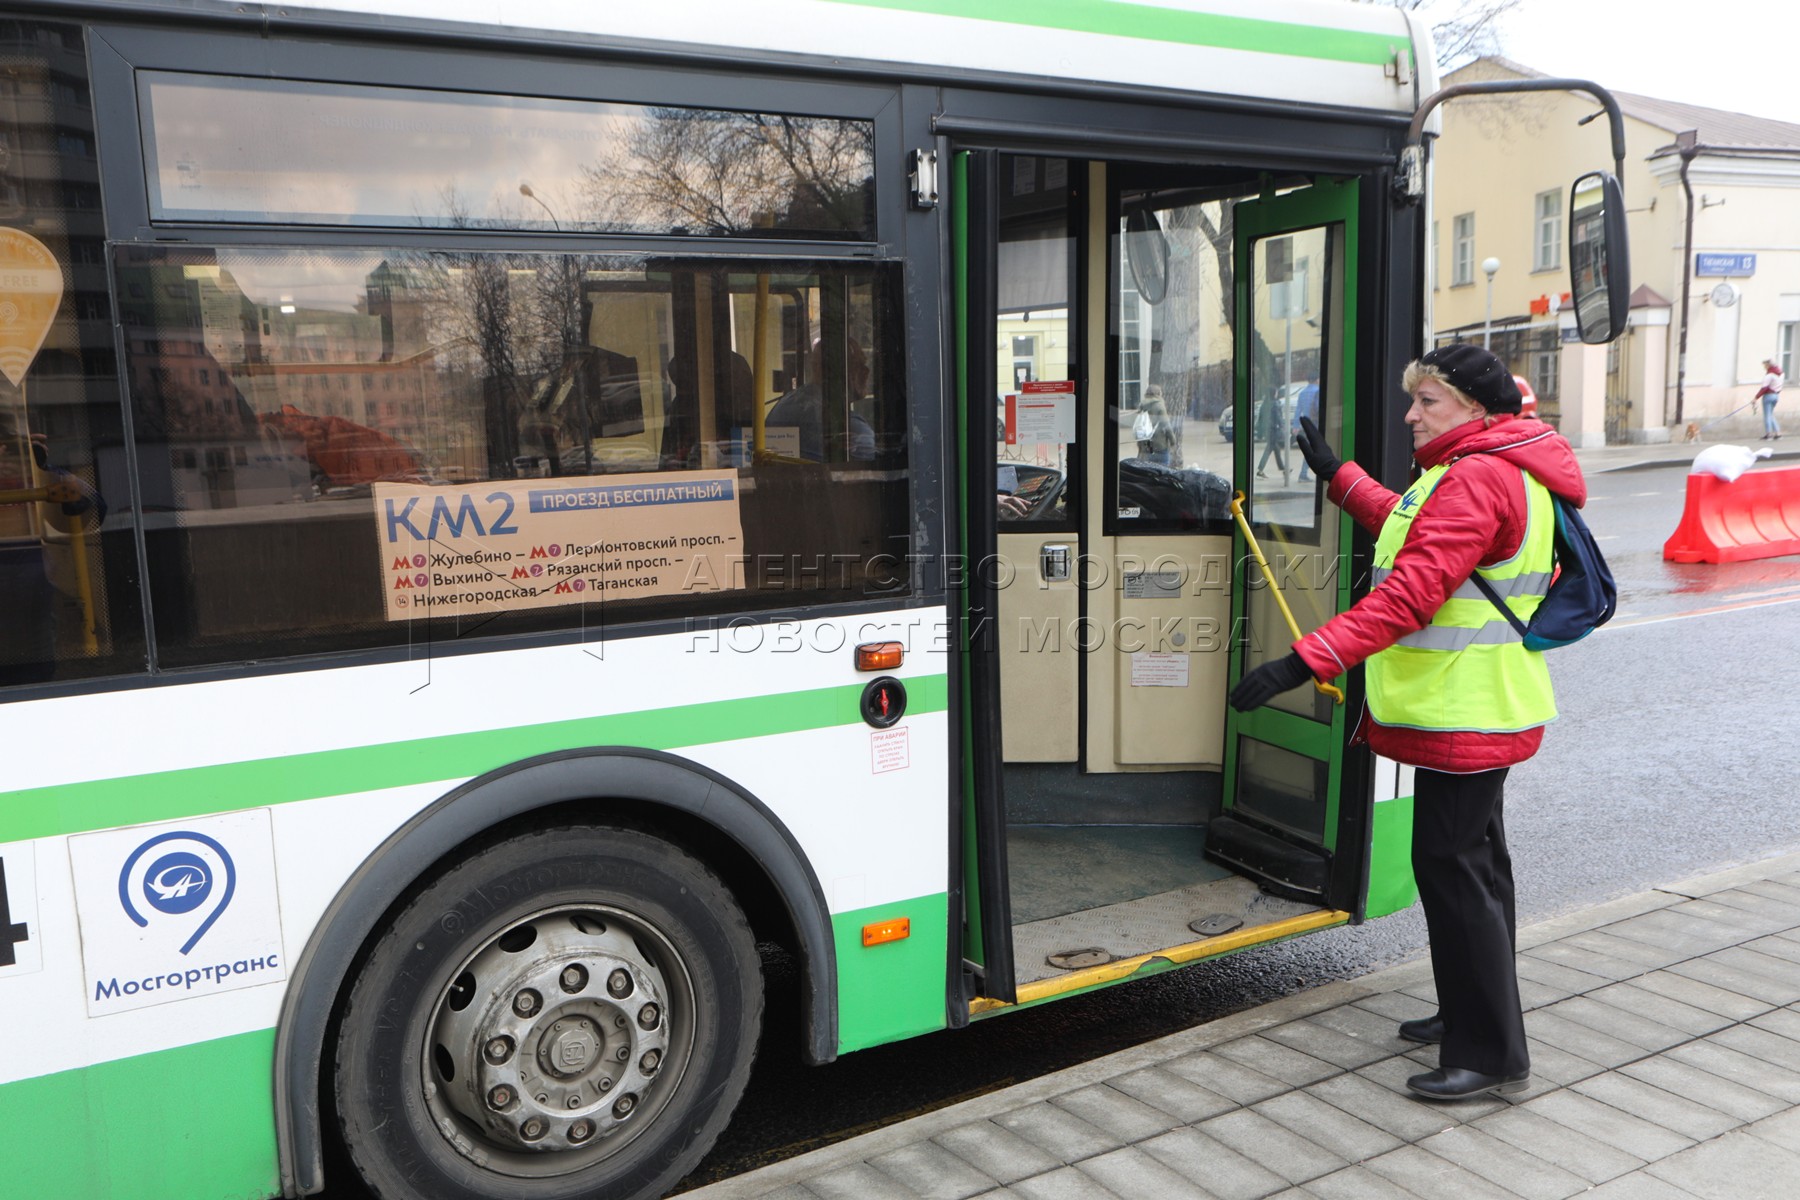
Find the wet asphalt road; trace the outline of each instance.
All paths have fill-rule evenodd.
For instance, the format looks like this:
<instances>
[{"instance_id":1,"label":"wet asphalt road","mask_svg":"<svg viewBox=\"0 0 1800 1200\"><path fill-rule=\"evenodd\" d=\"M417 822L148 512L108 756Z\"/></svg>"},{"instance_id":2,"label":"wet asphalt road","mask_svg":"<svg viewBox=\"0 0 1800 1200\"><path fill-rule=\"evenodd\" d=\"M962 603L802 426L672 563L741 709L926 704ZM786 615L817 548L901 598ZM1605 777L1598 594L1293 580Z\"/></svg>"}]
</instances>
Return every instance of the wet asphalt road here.
<instances>
[{"instance_id":1,"label":"wet asphalt road","mask_svg":"<svg viewBox=\"0 0 1800 1200\"><path fill-rule=\"evenodd\" d=\"M1507 814L1523 924L1724 866L1800 848L1797 669L1800 665L1800 556L1721 566L1664 564L1660 549L1682 512L1684 466L1593 475L1587 515L1621 587L1620 610L1612 625L1550 659L1562 717L1549 731L1543 752L1509 777ZM866 1130L1230 1014L1306 988L1421 955L1427 943L1417 908L1358 927L1335 929L1135 983L848 1056L825 1068L800 1063L796 970L777 950L766 956L769 1018L748 1092L717 1148L681 1186L688 1189L856 1135ZM363 1200L337 1162L327 1200Z\"/></svg>"}]
</instances>

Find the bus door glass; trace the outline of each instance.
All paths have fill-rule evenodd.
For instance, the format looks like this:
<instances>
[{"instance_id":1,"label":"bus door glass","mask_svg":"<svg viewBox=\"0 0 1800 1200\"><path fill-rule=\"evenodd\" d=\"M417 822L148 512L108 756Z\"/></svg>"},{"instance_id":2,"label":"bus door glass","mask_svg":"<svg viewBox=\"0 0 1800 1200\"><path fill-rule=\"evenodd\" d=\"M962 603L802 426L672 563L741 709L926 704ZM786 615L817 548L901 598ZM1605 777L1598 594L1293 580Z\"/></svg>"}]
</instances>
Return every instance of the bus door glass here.
<instances>
[{"instance_id":1,"label":"bus door glass","mask_svg":"<svg viewBox=\"0 0 1800 1200\"><path fill-rule=\"evenodd\" d=\"M1236 367L1233 399L1235 471L1248 519L1274 579L1274 587L1252 558L1242 533L1234 531L1231 679L1288 653L1296 637L1276 598L1278 590L1301 635L1317 628L1348 604L1350 580L1344 567L1350 520L1325 498L1325 486L1311 476L1294 440L1301 416L1312 417L1341 456L1350 439L1353 414L1344 381L1354 377L1355 317L1347 302L1356 295L1356 193L1354 183L1321 182L1238 204L1234 234ZM1215 824L1208 855L1260 877L1279 893L1349 908L1361 851L1340 845L1340 780L1347 715L1345 706L1308 684L1249 714L1228 712L1225 728L1225 821Z\"/></svg>"}]
</instances>

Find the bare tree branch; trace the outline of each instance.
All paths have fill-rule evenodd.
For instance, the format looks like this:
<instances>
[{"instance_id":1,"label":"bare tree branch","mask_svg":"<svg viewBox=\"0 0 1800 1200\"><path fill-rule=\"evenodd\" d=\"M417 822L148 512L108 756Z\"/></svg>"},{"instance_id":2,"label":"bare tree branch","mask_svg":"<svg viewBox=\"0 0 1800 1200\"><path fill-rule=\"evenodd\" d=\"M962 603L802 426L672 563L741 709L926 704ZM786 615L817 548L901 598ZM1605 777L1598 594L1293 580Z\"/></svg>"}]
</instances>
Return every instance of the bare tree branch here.
<instances>
[{"instance_id":1,"label":"bare tree branch","mask_svg":"<svg viewBox=\"0 0 1800 1200\"><path fill-rule=\"evenodd\" d=\"M1385 0L1391 5L1430 21L1438 66L1447 68L1472 58L1501 53L1502 45L1497 26L1500 18L1518 7L1520 0Z\"/></svg>"}]
</instances>

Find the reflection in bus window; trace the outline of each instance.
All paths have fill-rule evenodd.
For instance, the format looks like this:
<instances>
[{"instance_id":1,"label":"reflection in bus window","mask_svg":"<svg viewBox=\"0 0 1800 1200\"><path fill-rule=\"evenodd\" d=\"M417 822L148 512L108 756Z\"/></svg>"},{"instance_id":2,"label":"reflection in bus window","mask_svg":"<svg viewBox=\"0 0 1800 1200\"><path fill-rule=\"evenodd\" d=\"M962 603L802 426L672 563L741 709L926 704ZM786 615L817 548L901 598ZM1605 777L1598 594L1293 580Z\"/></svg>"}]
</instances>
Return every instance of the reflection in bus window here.
<instances>
[{"instance_id":1,"label":"reflection in bus window","mask_svg":"<svg viewBox=\"0 0 1800 1200\"><path fill-rule=\"evenodd\" d=\"M770 237L793 236L867 239L872 236L873 124L860 120L369 86L144 71L140 76L141 100L148 114L145 142L152 219L380 226L568 230Z\"/></svg>"},{"instance_id":2,"label":"reflection in bus window","mask_svg":"<svg viewBox=\"0 0 1800 1200\"><path fill-rule=\"evenodd\" d=\"M285 646L293 652L418 641L421 634L384 607L376 500L389 485L446 490L457 521L470 483L735 471L744 539L732 582L692 594L569 600L560 607L501 612L479 626L487 634L766 607L768 590L808 588L810 601L857 598L898 584L883 555L904 554L908 528L905 417L891 274L867 265L792 264L534 254L121 247L116 258L161 661L216 662ZM470 632L446 617L445 638ZM593 517L592 537L605 538L604 517Z\"/></svg>"},{"instance_id":3,"label":"reflection in bus window","mask_svg":"<svg viewBox=\"0 0 1800 1200\"><path fill-rule=\"evenodd\" d=\"M83 36L75 25L14 19L0 27L0 218L5 224L9 288L24 287L29 294L0 293L10 327L37 314L46 324L34 356L10 338L0 358L0 685L61 680L117 671L143 659L131 528L102 247L104 238Z\"/></svg>"},{"instance_id":4,"label":"reflection in bus window","mask_svg":"<svg viewBox=\"0 0 1800 1200\"><path fill-rule=\"evenodd\" d=\"M1111 241L1111 268L1116 290L1113 312L1118 407L1113 424L1117 449L1117 507L1113 517L1119 528L1221 532L1229 522L1234 436L1231 401L1234 360L1232 311L1234 204L1239 197L1254 194L1254 185L1223 175L1201 187L1165 192L1124 189L1119 196L1119 220ZM1159 291L1145 294L1128 258L1126 235L1128 213L1151 211L1168 246L1166 276Z\"/></svg>"}]
</instances>

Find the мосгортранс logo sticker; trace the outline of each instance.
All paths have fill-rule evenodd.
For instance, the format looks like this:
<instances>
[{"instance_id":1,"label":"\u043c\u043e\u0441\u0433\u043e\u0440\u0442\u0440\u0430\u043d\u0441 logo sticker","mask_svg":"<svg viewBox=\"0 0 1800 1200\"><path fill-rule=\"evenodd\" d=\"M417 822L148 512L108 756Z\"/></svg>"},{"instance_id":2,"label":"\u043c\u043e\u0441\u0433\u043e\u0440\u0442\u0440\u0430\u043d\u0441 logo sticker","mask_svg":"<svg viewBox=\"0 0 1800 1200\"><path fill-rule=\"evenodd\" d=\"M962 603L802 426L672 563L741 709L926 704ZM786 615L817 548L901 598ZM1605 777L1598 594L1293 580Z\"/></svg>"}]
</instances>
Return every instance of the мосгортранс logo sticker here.
<instances>
[{"instance_id":1,"label":"\u043c\u043e\u0441\u0433\u043e\u0440\u0442\u0440\u0430\u043d\u0441 logo sticker","mask_svg":"<svg viewBox=\"0 0 1800 1200\"><path fill-rule=\"evenodd\" d=\"M67 846L74 887L89 1016L95 1017L279 982L286 978L272 822L268 809L248 809L140 826L100 830L68 837Z\"/></svg>"},{"instance_id":2,"label":"\u043c\u043e\u0441\u0433\u043e\u0440\u0442\u0440\u0430\u043d\u0441 logo sticker","mask_svg":"<svg viewBox=\"0 0 1800 1200\"><path fill-rule=\"evenodd\" d=\"M180 954L188 954L229 906L236 887L236 870L230 855L218 841L197 832L182 830L160 834L141 843L127 858L118 876L118 895L125 912L138 927L148 927L152 915L182 916L200 909L213 897L217 900L180 948ZM150 911L148 916L138 905L139 898Z\"/></svg>"}]
</instances>

